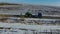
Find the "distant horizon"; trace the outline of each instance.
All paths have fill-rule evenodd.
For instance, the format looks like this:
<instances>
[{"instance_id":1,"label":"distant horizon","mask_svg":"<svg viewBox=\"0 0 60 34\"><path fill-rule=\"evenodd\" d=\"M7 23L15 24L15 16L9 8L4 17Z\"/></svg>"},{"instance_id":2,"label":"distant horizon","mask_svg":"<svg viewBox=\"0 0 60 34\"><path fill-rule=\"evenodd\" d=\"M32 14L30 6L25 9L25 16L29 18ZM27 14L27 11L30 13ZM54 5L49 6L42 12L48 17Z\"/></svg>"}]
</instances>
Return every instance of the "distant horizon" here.
<instances>
[{"instance_id":1,"label":"distant horizon","mask_svg":"<svg viewBox=\"0 0 60 34\"><path fill-rule=\"evenodd\" d=\"M0 0L0 3L10 3L21 4L26 4L37 5L42 5L53 6L60 6L60 0Z\"/></svg>"},{"instance_id":2,"label":"distant horizon","mask_svg":"<svg viewBox=\"0 0 60 34\"><path fill-rule=\"evenodd\" d=\"M18 4L29 5L41 6L49 6L51 5L40 5L42 4L38 5L34 4L22 3L14 3L4 2L0 2L0 3L4 3L13 4L20 5ZM52 7L59 7L60 9L60 6L51 6Z\"/></svg>"}]
</instances>

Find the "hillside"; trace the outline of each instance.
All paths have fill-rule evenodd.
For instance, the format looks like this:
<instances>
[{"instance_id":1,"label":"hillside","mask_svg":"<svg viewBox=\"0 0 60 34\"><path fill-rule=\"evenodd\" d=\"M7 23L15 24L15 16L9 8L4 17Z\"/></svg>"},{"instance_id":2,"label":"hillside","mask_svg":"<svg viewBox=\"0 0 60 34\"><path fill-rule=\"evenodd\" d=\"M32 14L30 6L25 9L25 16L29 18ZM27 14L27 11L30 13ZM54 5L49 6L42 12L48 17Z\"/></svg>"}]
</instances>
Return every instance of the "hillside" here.
<instances>
[{"instance_id":1,"label":"hillside","mask_svg":"<svg viewBox=\"0 0 60 34\"><path fill-rule=\"evenodd\" d=\"M19 4L9 3L0 3L0 5L17 5Z\"/></svg>"},{"instance_id":2,"label":"hillside","mask_svg":"<svg viewBox=\"0 0 60 34\"><path fill-rule=\"evenodd\" d=\"M38 12L42 13L43 16L55 16L53 17L57 16L55 17L60 17L60 8L58 7L49 6L41 5L35 5L23 4L16 4L4 3L0 3L0 14L8 14L15 15L13 14L18 15L22 14L20 13L24 14L28 11L32 13L33 15L37 15Z\"/></svg>"}]
</instances>

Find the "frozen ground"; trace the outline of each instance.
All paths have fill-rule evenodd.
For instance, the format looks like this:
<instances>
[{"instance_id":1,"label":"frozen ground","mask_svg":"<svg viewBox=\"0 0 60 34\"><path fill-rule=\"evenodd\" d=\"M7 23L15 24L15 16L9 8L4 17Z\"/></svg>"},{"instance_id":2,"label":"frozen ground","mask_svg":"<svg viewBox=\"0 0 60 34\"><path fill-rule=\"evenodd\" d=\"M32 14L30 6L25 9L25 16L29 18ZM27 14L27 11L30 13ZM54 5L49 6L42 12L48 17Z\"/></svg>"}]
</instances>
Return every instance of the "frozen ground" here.
<instances>
[{"instance_id":1,"label":"frozen ground","mask_svg":"<svg viewBox=\"0 0 60 34\"><path fill-rule=\"evenodd\" d=\"M56 25L57 26L53 26L41 25L28 25L17 23L0 23L0 27L3 27L3 29L0 29L0 34L33 34L33 32L37 32L37 34L40 32L51 32L54 28L56 30L60 30L60 26ZM7 28L11 28L12 29L7 29ZM53 30L53 32L54 32L54 31Z\"/></svg>"}]
</instances>

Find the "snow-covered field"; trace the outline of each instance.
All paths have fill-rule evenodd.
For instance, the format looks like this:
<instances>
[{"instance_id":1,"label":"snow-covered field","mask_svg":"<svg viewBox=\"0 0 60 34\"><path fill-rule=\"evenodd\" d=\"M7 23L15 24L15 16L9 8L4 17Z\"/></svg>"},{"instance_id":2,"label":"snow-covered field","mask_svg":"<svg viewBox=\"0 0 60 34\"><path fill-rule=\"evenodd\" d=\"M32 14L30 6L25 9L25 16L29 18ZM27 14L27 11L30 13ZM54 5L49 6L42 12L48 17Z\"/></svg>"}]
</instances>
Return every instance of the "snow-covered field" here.
<instances>
[{"instance_id":1,"label":"snow-covered field","mask_svg":"<svg viewBox=\"0 0 60 34\"><path fill-rule=\"evenodd\" d=\"M52 26L42 25L28 25L17 23L0 23L0 27L3 27L2 29L0 28L0 34L37 34L35 33L39 34L41 32L48 32L46 33L50 32L54 32L57 33L55 32L59 33L60 31L60 26L56 25L57 26L53 25ZM11 29L8 29L9 28Z\"/></svg>"},{"instance_id":2,"label":"snow-covered field","mask_svg":"<svg viewBox=\"0 0 60 34\"><path fill-rule=\"evenodd\" d=\"M6 20L4 21L10 23L16 23L14 22L18 23L22 23L27 24L34 25L38 24L36 25L40 24L38 25L47 24L51 24L55 25L56 24L60 24L60 19L45 19L33 18L20 18L14 17L10 17ZM22 21L23 20L25 21Z\"/></svg>"}]
</instances>

